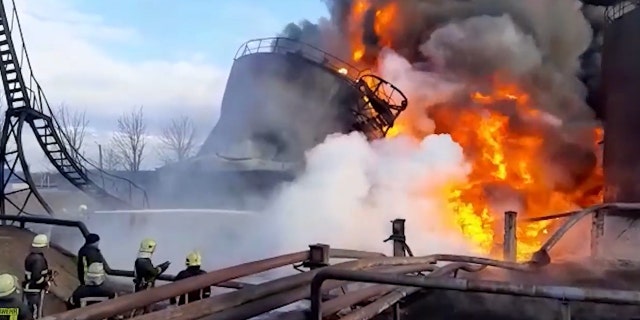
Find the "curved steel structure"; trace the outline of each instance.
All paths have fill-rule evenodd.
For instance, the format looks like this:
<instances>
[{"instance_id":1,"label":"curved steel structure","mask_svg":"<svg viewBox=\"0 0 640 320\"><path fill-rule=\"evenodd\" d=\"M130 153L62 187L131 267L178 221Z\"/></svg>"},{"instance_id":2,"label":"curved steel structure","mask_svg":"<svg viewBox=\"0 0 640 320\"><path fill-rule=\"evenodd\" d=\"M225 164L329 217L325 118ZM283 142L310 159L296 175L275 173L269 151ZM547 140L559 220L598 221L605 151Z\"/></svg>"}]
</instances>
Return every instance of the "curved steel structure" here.
<instances>
[{"instance_id":1,"label":"curved steel structure","mask_svg":"<svg viewBox=\"0 0 640 320\"><path fill-rule=\"evenodd\" d=\"M7 214L7 203L14 207L19 215L25 211L26 206L33 195L47 213L52 214L53 210L39 193L31 175L22 143L23 129L26 123L32 130L38 143L51 163L63 177L76 187L108 207L119 208L144 207L148 205L146 192L130 180L106 172L84 157L81 152L75 149L54 115L40 85L35 78L26 48L14 0L10 16L8 15L3 1L0 2L0 71L7 107L0 144L0 162L2 169L0 176L2 180L3 194L0 204L0 214ZM20 181L26 186L16 190L8 191L12 177ZM11 34L16 34L21 46L17 48Z\"/></svg>"},{"instance_id":2,"label":"curved steel structure","mask_svg":"<svg viewBox=\"0 0 640 320\"><path fill-rule=\"evenodd\" d=\"M337 132L362 131L370 140L384 137L399 115L407 106L407 99L395 86L377 76L359 70L343 60L311 45L287 38L266 38L247 41L237 51L222 102L220 118L199 152L199 156L215 154L219 159L229 162L247 161L247 159L259 159L279 163L298 162L306 150L319 143L329 134ZM239 150L244 145L248 150ZM236 148L235 152L227 151Z\"/></svg>"}]
</instances>

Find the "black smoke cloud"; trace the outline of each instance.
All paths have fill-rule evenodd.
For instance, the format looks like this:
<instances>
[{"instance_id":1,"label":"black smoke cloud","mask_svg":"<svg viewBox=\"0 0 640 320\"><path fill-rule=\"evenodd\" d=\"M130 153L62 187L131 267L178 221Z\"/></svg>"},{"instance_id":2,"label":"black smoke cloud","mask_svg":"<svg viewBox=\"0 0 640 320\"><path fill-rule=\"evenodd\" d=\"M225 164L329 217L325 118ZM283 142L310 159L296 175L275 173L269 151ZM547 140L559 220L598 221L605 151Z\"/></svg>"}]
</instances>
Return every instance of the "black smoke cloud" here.
<instances>
[{"instance_id":1,"label":"black smoke cloud","mask_svg":"<svg viewBox=\"0 0 640 320\"><path fill-rule=\"evenodd\" d=\"M458 125L455 117L445 120L434 117L439 108L469 108L468 97L474 92L489 88L496 74L503 76L510 82L516 81L530 96L533 107L541 111L544 116L533 119L523 119L514 105L497 104L486 106L510 117L509 130L520 131L534 130L540 133L545 142L540 162L545 164L550 186L560 190L570 190L584 183L593 173L597 164L592 132L601 110L599 106L600 62L603 22L603 8L572 0L370 0L371 5L361 22L361 41L367 48L363 60L371 65L377 64L379 73L402 90L409 98L409 107L404 115L413 118L410 130L421 135L436 132L446 133L448 125ZM288 25L281 35L310 43L346 60L351 55L349 43L353 31L348 19L354 0L326 0L331 16L316 23L306 22ZM382 47L373 27L374 12L392 1L397 4L399 17L384 32L391 37L390 50Z\"/></svg>"},{"instance_id":2,"label":"black smoke cloud","mask_svg":"<svg viewBox=\"0 0 640 320\"><path fill-rule=\"evenodd\" d=\"M397 1L402 18L389 28L393 36L392 49L416 66L430 66L429 57L424 55L421 47L431 38L434 31L449 23L464 20L472 17L509 15L522 32L531 36L546 60L551 62L555 71L576 76L567 85L575 87L570 90L577 93L584 105L589 106L591 110L581 109L560 117L581 117L592 118L594 113L599 117L603 117L600 102L600 64L604 23L603 14L604 6L614 4L613 0L602 1L554 0L548 1L522 0L406 0ZM288 24L280 35L312 44L347 60L350 54L348 42L349 26L347 22L354 0L325 0L331 16L314 23L307 21ZM367 49L364 59L375 60L381 51L379 40L373 29L372 17L375 10L394 0L372 0L370 7L362 22L362 40ZM486 65L466 66L466 70L486 69ZM500 53L493 52L494 57Z\"/></svg>"}]
</instances>

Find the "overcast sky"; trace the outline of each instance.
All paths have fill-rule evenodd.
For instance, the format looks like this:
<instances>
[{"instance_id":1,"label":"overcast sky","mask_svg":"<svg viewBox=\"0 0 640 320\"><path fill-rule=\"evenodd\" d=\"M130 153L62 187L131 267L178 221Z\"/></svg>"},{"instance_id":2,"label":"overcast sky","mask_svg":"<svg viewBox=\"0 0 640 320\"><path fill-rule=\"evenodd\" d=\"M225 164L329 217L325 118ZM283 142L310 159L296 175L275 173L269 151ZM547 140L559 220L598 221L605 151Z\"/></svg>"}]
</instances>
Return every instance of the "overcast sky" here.
<instances>
[{"instance_id":1,"label":"overcast sky","mask_svg":"<svg viewBox=\"0 0 640 320\"><path fill-rule=\"evenodd\" d=\"M197 120L199 138L204 139L215 123L224 87L236 50L246 40L277 35L287 23L304 19L315 21L328 13L322 0L179 0L16 0L17 7L34 71L53 107L64 102L70 109L86 110L90 125L90 134L85 141L87 156L97 155L97 143L105 144L118 116L136 106L144 106L149 128L153 133L171 118L185 113ZM26 139L32 171L41 170L47 161L31 139ZM151 149L144 164L147 169L158 166L157 153ZM10 6L10 0L4 0L6 6Z\"/></svg>"}]
</instances>

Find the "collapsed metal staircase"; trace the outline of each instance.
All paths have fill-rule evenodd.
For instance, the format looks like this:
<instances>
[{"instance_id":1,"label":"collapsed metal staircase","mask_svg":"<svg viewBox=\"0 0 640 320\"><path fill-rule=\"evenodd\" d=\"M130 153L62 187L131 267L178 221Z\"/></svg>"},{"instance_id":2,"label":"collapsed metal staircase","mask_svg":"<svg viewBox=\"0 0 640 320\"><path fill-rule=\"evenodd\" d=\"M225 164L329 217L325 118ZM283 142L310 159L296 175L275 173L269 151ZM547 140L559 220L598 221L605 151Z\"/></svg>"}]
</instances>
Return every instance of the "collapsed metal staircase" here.
<instances>
[{"instance_id":1,"label":"collapsed metal staircase","mask_svg":"<svg viewBox=\"0 0 640 320\"><path fill-rule=\"evenodd\" d=\"M343 98L342 104L350 106L350 111L353 117L353 123L351 129L362 132L371 140L384 138L392 127L399 116L408 106L407 98L397 87L376 75L360 70L337 57L316 47L294 39L281 37L250 40L243 44L236 53L234 60L253 54L262 53L287 54L295 54L309 62L314 63L344 78L349 82L350 86L341 87L338 96Z\"/></svg>"},{"instance_id":2,"label":"collapsed metal staircase","mask_svg":"<svg viewBox=\"0 0 640 320\"><path fill-rule=\"evenodd\" d=\"M23 213L32 194L49 214L53 213L52 209L38 192L29 170L22 143L22 133L25 122L30 126L38 143L51 163L60 174L73 185L107 207L117 209L146 207L148 203L146 192L132 181L106 172L84 157L71 143L64 130L58 122L38 82L34 77L15 6L15 1L11 1L12 7L10 20L8 16L4 1L0 0L0 71L7 107L0 144L0 161L2 168L0 175L3 185L3 200L0 204L0 214L7 214L6 203L10 204L17 210L17 214ZM27 186L9 192L11 177ZM20 55L17 54L15 40L21 41ZM14 40L11 35L17 32L18 36ZM18 31L12 30L14 23Z\"/></svg>"}]
</instances>

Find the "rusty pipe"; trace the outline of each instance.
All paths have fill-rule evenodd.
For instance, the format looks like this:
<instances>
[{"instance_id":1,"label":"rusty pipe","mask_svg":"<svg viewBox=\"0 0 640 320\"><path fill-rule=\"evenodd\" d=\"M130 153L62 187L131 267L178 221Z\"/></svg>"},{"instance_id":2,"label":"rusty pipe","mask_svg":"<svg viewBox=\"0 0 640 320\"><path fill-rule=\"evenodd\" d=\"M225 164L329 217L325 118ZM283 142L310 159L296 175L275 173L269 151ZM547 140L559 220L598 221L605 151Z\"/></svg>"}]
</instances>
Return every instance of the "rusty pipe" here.
<instances>
[{"instance_id":1,"label":"rusty pipe","mask_svg":"<svg viewBox=\"0 0 640 320\"><path fill-rule=\"evenodd\" d=\"M340 319L343 320L367 320L381 313L385 310L397 303L401 299L410 295L420 290L422 288L410 287L406 287L400 288L393 286L394 292L389 293L366 306L352 312ZM428 277L436 277L445 276L459 270L463 270L469 272L477 272L487 267L483 265L472 265L464 263L453 263L444 266L425 276ZM324 309L328 309L330 307L328 302L323 305L323 317L325 314Z\"/></svg>"},{"instance_id":2,"label":"rusty pipe","mask_svg":"<svg viewBox=\"0 0 640 320\"><path fill-rule=\"evenodd\" d=\"M189 292L214 285L218 283L234 279L303 261L308 258L308 251L303 251L242 264L214 271L201 275L185 279L169 284L149 289L144 291L122 296L115 299L92 305L85 308L77 309L54 315L43 318L43 320L96 320L114 316L136 309Z\"/></svg>"},{"instance_id":3,"label":"rusty pipe","mask_svg":"<svg viewBox=\"0 0 640 320\"><path fill-rule=\"evenodd\" d=\"M254 286L245 290L240 290L233 292L219 295L175 308L162 310L135 318L139 320L164 319L197 319L203 316L217 312L226 308L234 307L251 300L259 299L303 284L312 280L314 273L307 272L293 276L274 280L263 284ZM346 262L329 267L330 268L340 268L361 269L382 266L432 264L439 260L446 261L456 261L469 262L499 266L503 266L509 269L523 270L528 267L516 263L499 261L490 259L452 255L431 255L423 257L389 257L366 259Z\"/></svg>"},{"instance_id":4,"label":"rusty pipe","mask_svg":"<svg viewBox=\"0 0 640 320\"><path fill-rule=\"evenodd\" d=\"M594 212L606 209L617 209L636 210L640 209L640 203L605 203L598 205L592 206L576 212L571 212L567 213L569 216L559 228L550 236L536 253L547 254L564 235L571 228L580 220L586 216L594 213ZM529 262L535 263L536 261L533 260Z\"/></svg>"},{"instance_id":5,"label":"rusty pipe","mask_svg":"<svg viewBox=\"0 0 640 320\"><path fill-rule=\"evenodd\" d=\"M233 308L225 309L219 312L203 317L199 317L196 319L209 320L244 320L281 307L309 297L310 289L310 285L305 285L285 292L281 292L264 298L265 299L255 300ZM387 269L386 272L416 272L434 268L433 264L422 264L418 265L411 265L399 266ZM330 281L321 291L326 292L344 285L345 281ZM192 315L187 315L187 312L183 312L184 317L176 319L180 320L193 319ZM167 319L163 318L155 317L154 319ZM334 308L338 307L338 304L331 307ZM336 312L341 309L340 307Z\"/></svg>"},{"instance_id":6,"label":"rusty pipe","mask_svg":"<svg viewBox=\"0 0 640 320\"><path fill-rule=\"evenodd\" d=\"M247 290L240 290L215 296L210 298L197 301L175 308L166 309L136 317L137 320L169 319L179 319L183 320L192 319L198 319L203 316L215 313L227 308L235 307L247 302L258 299L300 286L310 282L320 269L311 271L287 277L274 280L258 285L253 286ZM435 260L429 256L420 258L391 258L391 257L350 261L334 265L332 268L338 268L361 269L380 266L398 265L409 264L413 262L432 265Z\"/></svg>"},{"instance_id":7,"label":"rusty pipe","mask_svg":"<svg viewBox=\"0 0 640 320\"><path fill-rule=\"evenodd\" d=\"M345 249L338 249L330 248L329 253L331 258L340 259L359 259L374 258L385 257L386 255L382 253L376 252L365 251Z\"/></svg>"},{"instance_id":8,"label":"rusty pipe","mask_svg":"<svg viewBox=\"0 0 640 320\"><path fill-rule=\"evenodd\" d=\"M640 291L629 291L557 286L543 286L516 284L496 281L441 278L435 277L422 277L359 271L343 270L331 268L324 268L313 278L311 285L311 320L322 320L321 299L321 290L324 280L332 280L355 281L367 283L375 283L424 288L473 292L479 292L555 299L569 301L578 301L602 303L640 305Z\"/></svg>"}]
</instances>

